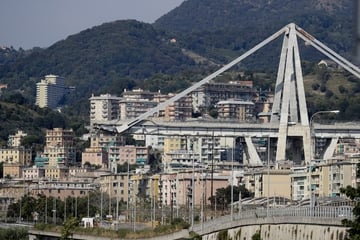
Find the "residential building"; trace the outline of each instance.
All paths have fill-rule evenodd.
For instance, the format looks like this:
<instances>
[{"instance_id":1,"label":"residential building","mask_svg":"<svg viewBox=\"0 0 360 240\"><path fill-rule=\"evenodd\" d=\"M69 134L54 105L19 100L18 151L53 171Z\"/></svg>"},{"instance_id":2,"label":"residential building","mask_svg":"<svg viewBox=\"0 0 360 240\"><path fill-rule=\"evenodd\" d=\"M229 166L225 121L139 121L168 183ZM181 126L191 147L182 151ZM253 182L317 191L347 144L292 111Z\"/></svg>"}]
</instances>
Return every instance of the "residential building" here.
<instances>
[{"instance_id":1,"label":"residential building","mask_svg":"<svg viewBox=\"0 0 360 240\"><path fill-rule=\"evenodd\" d=\"M89 100L90 102L90 123L91 127L94 123L100 123L120 119L120 107L119 105L121 98L110 94L103 94L99 96L96 96L92 95Z\"/></svg>"},{"instance_id":2,"label":"residential building","mask_svg":"<svg viewBox=\"0 0 360 240\"><path fill-rule=\"evenodd\" d=\"M105 174L99 177L96 181L96 182L100 184L100 191L104 193L107 193L111 200L113 198L117 199L122 202L128 202L130 192L129 185L129 179L131 175L127 173L123 173L117 174L112 173L110 174Z\"/></svg>"},{"instance_id":3,"label":"residential building","mask_svg":"<svg viewBox=\"0 0 360 240\"><path fill-rule=\"evenodd\" d=\"M108 153L106 149L105 148L97 147L92 147L90 148L86 148L82 153L82 163L81 165L83 166L88 163L89 164L93 165L100 166L103 168L107 168L108 166Z\"/></svg>"},{"instance_id":4,"label":"residential building","mask_svg":"<svg viewBox=\"0 0 360 240\"><path fill-rule=\"evenodd\" d=\"M50 180L60 180L65 178L69 176L69 169L68 167L60 166L46 166L45 169L45 178L49 179Z\"/></svg>"},{"instance_id":5,"label":"residential building","mask_svg":"<svg viewBox=\"0 0 360 240\"><path fill-rule=\"evenodd\" d=\"M128 120L133 119L148 111L153 108L157 106L158 103L151 101L148 99L122 99L119 104L120 106L120 120Z\"/></svg>"},{"instance_id":6,"label":"residential building","mask_svg":"<svg viewBox=\"0 0 360 240\"><path fill-rule=\"evenodd\" d=\"M199 170L194 173L194 187L192 184L193 175L192 171L177 173L165 173L160 175L159 189L160 193L160 203L163 205L174 206L176 209L180 206L191 206L192 200L196 206L200 206L202 198L204 201L207 206L210 204L210 200L211 194L215 195L217 189L221 188L225 188L229 185L231 180L230 178L231 172L217 172L212 175L205 171L202 174Z\"/></svg>"},{"instance_id":7,"label":"residential building","mask_svg":"<svg viewBox=\"0 0 360 240\"><path fill-rule=\"evenodd\" d=\"M0 162L13 163L19 163L22 165L29 165L31 164L32 156L31 149L17 148L7 148L5 149L0 149Z\"/></svg>"},{"instance_id":8,"label":"residential building","mask_svg":"<svg viewBox=\"0 0 360 240\"><path fill-rule=\"evenodd\" d=\"M46 141L46 145L44 148L44 152L41 157L49 159L47 165L52 166L57 166L58 164L65 165L70 165L75 164L76 158L74 143L73 142L74 134L72 129L69 130L60 128L55 128L51 130L46 130L46 135L45 137Z\"/></svg>"},{"instance_id":9,"label":"residential building","mask_svg":"<svg viewBox=\"0 0 360 240\"><path fill-rule=\"evenodd\" d=\"M254 197L272 197L276 196L291 199L292 194L291 193L291 170L287 169L263 169L259 170L255 169L252 169L244 173L243 184L249 191L254 192Z\"/></svg>"},{"instance_id":10,"label":"residential building","mask_svg":"<svg viewBox=\"0 0 360 240\"><path fill-rule=\"evenodd\" d=\"M254 113L255 105L253 102L247 101L243 101L235 99L228 99L230 100L221 101L216 104L216 106L218 110L218 118L220 119L224 119L235 120L241 122L253 122L255 119Z\"/></svg>"},{"instance_id":11,"label":"residential building","mask_svg":"<svg viewBox=\"0 0 360 240\"><path fill-rule=\"evenodd\" d=\"M175 150L166 153L163 156L162 162L164 166L164 172L174 172L189 169L191 169L193 165L197 167L195 168L202 167L200 166L199 157L199 153L191 151L185 150Z\"/></svg>"},{"instance_id":12,"label":"residential building","mask_svg":"<svg viewBox=\"0 0 360 240\"><path fill-rule=\"evenodd\" d=\"M165 136L158 135L154 135L146 134L145 137L145 146L150 146L154 149L160 150L164 150L165 144Z\"/></svg>"},{"instance_id":13,"label":"residential building","mask_svg":"<svg viewBox=\"0 0 360 240\"><path fill-rule=\"evenodd\" d=\"M253 88L252 81L231 81L226 83L214 82L210 82L200 87L192 92L192 103L194 112L202 112L207 111L206 109L210 106L214 106L220 101L224 101L230 99L239 99L245 101L252 100L255 94L255 90Z\"/></svg>"},{"instance_id":14,"label":"residential building","mask_svg":"<svg viewBox=\"0 0 360 240\"><path fill-rule=\"evenodd\" d=\"M39 83L36 84L36 105L40 107L41 108L47 107L52 109L56 108L61 100L64 96L68 89L65 85L64 80L64 78L56 75L46 75L44 80L43 78Z\"/></svg>"},{"instance_id":15,"label":"residential building","mask_svg":"<svg viewBox=\"0 0 360 240\"><path fill-rule=\"evenodd\" d=\"M178 150L184 150L188 149L188 148L187 144L189 140L188 139L186 136L175 136L173 137L165 137L164 140L164 152L165 154Z\"/></svg>"},{"instance_id":16,"label":"residential building","mask_svg":"<svg viewBox=\"0 0 360 240\"><path fill-rule=\"evenodd\" d=\"M191 95L188 95L184 97L167 106L166 107L164 113L164 118L169 121L175 121L184 120L192 117L193 108L192 105L192 99ZM168 99L176 95L174 94L168 94Z\"/></svg>"},{"instance_id":17,"label":"residential building","mask_svg":"<svg viewBox=\"0 0 360 240\"><path fill-rule=\"evenodd\" d=\"M3 176L13 178L21 178L23 176L22 173L24 167L25 166L19 163L4 163L3 166Z\"/></svg>"},{"instance_id":18,"label":"residential building","mask_svg":"<svg viewBox=\"0 0 360 240\"><path fill-rule=\"evenodd\" d=\"M291 176L290 174L291 180L291 199L297 201L308 198L308 186L307 182L308 168L305 166L297 166L299 167L295 167L291 168Z\"/></svg>"},{"instance_id":19,"label":"residential building","mask_svg":"<svg viewBox=\"0 0 360 240\"><path fill-rule=\"evenodd\" d=\"M92 134L90 140L90 147L98 148L99 147L107 149L114 146L120 146L124 145L125 141L124 137L120 135L114 134L96 133L98 134Z\"/></svg>"},{"instance_id":20,"label":"residential building","mask_svg":"<svg viewBox=\"0 0 360 240\"><path fill-rule=\"evenodd\" d=\"M9 135L8 142L8 146L11 147L15 148L16 147L20 147L22 138L26 137L27 135L28 134L20 130L19 130L13 135Z\"/></svg>"},{"instance_id":21,"label":"residential building","mask_svg":"<svg viewBox=\"0 0 360 240\"><path fill-rule=\"evenodd\" d=\"M128 164L132 165L136 164L139 165L143 165L147 163L148 157L148 147L129 145L125 145L127 146L118 146L110 147L109 150L109 164L112 172L116 172L116 168L117 164L121 165Z\"/></svg>"},{"instance_id":22,"label":"residential building","mask_svg":"<svg viewBox=\"0 0 360 240\"><path fill-rule=\"evenodd\" d=\"M156 92L152 92L144 90L140 88L136 89L134 89L130 91L129 91L125 89L124 90L122 94L122 98L124 99L131 100L137 100L144 99L151 100L155 98L153 97L157 94Z\"/></svg>"},{"instance_id":23,"label":"residential building","mask_svg":"<svg viewBox=\"0 0 360 240\"><path fill-rule=\"evenodd\" d=\"M41 167L38 167L34 165L34 166L26 168L23 169L23 179L26 180L36 180L43 179L45 176L45 168Z\"/></svg>"},{"instance_id":24,"label":"residential building","mask_svg":"<svg viewBox=\"0 0 360 240\"><path fill-rule=\"evenodd\" d=\"M96 190L96 186L93 183L85 181L43 181L38 183L36 187L30 189L30 193L35 196L39 194L46 196L47 198L52 197L56 199L60 199L63 201L69 197L76 198L88 196L89 192L92 192Z\"/></svg>"}]
</instances>

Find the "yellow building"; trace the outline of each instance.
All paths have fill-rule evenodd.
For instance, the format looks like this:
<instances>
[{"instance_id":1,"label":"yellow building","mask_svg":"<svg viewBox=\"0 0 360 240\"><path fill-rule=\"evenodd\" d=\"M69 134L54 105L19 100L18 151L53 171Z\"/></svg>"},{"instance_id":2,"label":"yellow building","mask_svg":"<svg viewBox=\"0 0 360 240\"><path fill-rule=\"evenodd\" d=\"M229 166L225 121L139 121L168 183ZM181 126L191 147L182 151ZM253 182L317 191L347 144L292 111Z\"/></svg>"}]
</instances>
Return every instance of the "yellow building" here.
<instances>
[{"instance_id":1,"label":"yellow building","mask_svg":"<svg viewBox=\"0 0 360 240\"><path fill-rule=\"evenodd\" d=\"M166 137L164 140L164 152L165 154L178 150L186 150L187 148L187 141L186 137Z\"/></svg>"},{"instance_id":2,"label":"yellow building","mask_svg":"<svg viewBox=\"0 0 360 240\"><path fill-rule=\"evenodd\" d=\"M129 193L129 182L128 180L130 175L126 173L116 174L110 173L112 174L108 174L100 176L97 180L97 181L100 185L100 191L101 191L109 195L110 198L116 198L120 201L122 202L126 202L128 201Z\"/></svg>"},{"instance_id":3,"label":"yellow building","mask_svg":"<svg viewBox=\"0 0 360 240\"><path fill-rule=\"evenodd\" d=\"M29 165L31 162L32 156L31 151L30 149L18 148L11 148L7 149L0 149L0 162L13 163L19 163L22 165Z\"/></svg>"},{"instance_id":4,"label":"yellow building","mask_svg":"<svg viewBox=\"0 0 360 240\"><path fill-rule=\"evenodd\" d=\"M67 165L75 162L76 155L73 141L74 133L72 129L53 128L52 130L48 129L46 131L46 145L44 148L44 152L42 157L48 158L48 166L57 166L58 164Z\"/></svg>"},{"instance_id":5,"label":"yellow building","mask_svg":"<svg viewBox=\"0 0 360 240\"><path fill-rule=\"evenodd\" d=\"M357 185L357 166L359 162L359 158L353 158L348 160L338 159L333 159L322 162L311 167L312 171L308 175L308 182L316 197L330 197L341 196L340 189L347 186L356 187Z\"/></svg>"},{"instance_id":6,"label":"yellow building","mask_svg":"<svg viewBox=\"0 0 360 240\"><path fill-rule=\"evenodd\" d=\"M45 168L45 178L50 179L63 179L69 176L69 169L67 167L53 166L48 166L46 167Z\"/></svg>"},{"instance_id":7,"label":"yellow building","mask_svg":"<svg viewBox=\"0 0 360 240\"><path fill-rule=\"evenodd\" d=\"M3 166L3 176L6 177L17 178L21 178L22 176L23 165L19 163L4 163Z\"/></svg>"},{"instance_id":8,"label":"yellow building","mask_svg":"<svg viewBox=\"0 0 360 240\"><path fill-rule=\"evenodd\" d=\"M278 196L287 198L291 199L291 171L287 169L270 169L269 172L265 169L261 170L252 170L244 173L243 183L247 189L255 194L255 197L269 197Z\"/></svg>"}]
</instances>

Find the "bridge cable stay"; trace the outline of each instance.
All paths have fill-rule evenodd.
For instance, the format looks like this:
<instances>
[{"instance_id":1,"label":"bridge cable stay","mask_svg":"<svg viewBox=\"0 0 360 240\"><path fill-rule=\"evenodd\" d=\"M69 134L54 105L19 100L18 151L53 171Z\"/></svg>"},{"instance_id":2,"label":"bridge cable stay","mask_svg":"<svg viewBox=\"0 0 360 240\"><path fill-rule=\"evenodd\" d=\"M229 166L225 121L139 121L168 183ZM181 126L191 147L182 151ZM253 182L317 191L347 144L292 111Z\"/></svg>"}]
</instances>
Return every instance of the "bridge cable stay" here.
<instances>
[{"instance_id":1,"label":"bridge cable stay","mask_svg":"<svg viewBox=\"0 0 360 240\"><path fill-rule=\"evenodd\" d=\"M142 114L133 120L126 123L116 128L117 132L120 133L127 131L128 129L144 120L149 117L152 116L159 111L165 109L168 105L173 103L178 100L195 90L229 69L260 49L280 36L288 30L287 25L277 32L258 44L254 47L246 52L242 55L213 73L204 78L190 87L184 90L173 97L161 103L147 112Z\"/></svg>"},{"instance_id":2,"label":"bridge cable stay","mask_svg":"<svg viewBox=\"0 0 360 240\"><path fill-rule=\"evenodd\" d=\"M301 38L307 43L308 43L316 49L348 71L360 79L360 69L356 66L335 52L326 46L314 37L308 33L304 30L297 26L296 27L296 34Z\"/></svg>"}]
</instances>

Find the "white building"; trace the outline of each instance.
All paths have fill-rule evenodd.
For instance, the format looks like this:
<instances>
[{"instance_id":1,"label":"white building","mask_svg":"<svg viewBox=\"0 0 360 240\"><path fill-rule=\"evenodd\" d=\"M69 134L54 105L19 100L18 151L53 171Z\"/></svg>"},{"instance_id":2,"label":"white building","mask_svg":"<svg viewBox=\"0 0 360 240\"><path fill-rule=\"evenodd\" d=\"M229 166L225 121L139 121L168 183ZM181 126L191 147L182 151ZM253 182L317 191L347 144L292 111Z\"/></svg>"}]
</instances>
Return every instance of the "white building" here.
<instances>
[{"instance_id":1,"label":"white building","mask_svg":"<svg viewBox=\"0 0 360 240\"><path fill-rule=\"evenodd\" d=\"M121 98L110 94L102 94L104 95L96 96L92 95L89 100L90 100L90 125L92 125L97 122L101 122L115 120L119 119L120 114L120 110L119 105Z\"/></svg>"},{"instance_id":2,"label":"white building","mask_svg":"<svg viewBox=\"0 0 360 240\"><path fill-rule=\"evenodd\" d=\"M291 177L291 185L292 183L291 190L291 195L292 200L301 200L307 198L308 198L308 185L307 180L308 170L306 166L297 166L299 167L294 167L290 169L292 170Z\"/></svg>"},{"instance_id":3,"label":"white building","mask_svg":"<svg viewBox=\"0 0 360 240\"><path fill-rule=\"evenodd\" d=\"M21 143L22 138L27 136L28 135L24 132L20 130L15 134L13 135L9 135L8 142L8 146L11 147L18 147L22 144Z\"/></svg>"},{"instance_id":4,"label":"white building","mask_svg":"<svg viewBox=\"0 0 360 240\"><path fill-rule=\"evenodd\" d=\"M39 83L36 84L36 91L37 89L36 98L36 102L35 104L41 108L45 108L46 107L51 108L53 109L57 107L60 101L64 96L68 88L65 86L64 82L64 78L56 75L46 75L44 80L43 78Z\"/></svg>"}]
</instances>

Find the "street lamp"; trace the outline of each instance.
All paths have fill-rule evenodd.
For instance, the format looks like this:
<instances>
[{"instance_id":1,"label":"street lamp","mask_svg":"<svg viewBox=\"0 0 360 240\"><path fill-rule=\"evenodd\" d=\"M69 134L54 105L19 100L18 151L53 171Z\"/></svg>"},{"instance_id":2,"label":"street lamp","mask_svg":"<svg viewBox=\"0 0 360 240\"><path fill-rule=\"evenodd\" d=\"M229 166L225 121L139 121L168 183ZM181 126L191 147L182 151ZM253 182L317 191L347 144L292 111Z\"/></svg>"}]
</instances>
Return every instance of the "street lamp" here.
<instances>
[{"instance_id":1,"label":"street lamp","mask_svg":"<svg viewBox=\"0 0 360 240\"><path fill-rule=\"evenodd\" d=\"M311 116L309 124L310 130L310 156L309 171L309 175L310 195L310 206L312 210L315 205L315 199L314 192L312 186L312 163L313 159L312 159L314 155L314 151L316 150L316 144L315 135L313 131L313 123L314 119L317 115L324 114L337 114L341 111L337 110L331 110L327 111L320 111L316 112Z\"/></svg>"}]
</instances>

